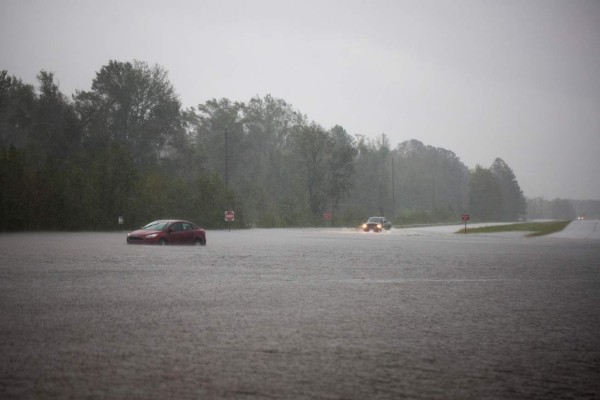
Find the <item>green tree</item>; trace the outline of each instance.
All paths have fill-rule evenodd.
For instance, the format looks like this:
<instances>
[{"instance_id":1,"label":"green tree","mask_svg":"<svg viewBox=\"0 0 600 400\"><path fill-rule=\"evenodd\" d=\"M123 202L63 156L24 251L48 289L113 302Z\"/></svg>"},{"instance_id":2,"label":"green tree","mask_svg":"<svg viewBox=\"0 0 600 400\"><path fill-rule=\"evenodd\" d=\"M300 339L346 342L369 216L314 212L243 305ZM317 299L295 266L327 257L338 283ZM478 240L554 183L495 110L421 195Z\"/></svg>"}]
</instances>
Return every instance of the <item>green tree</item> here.
<instances>
[{"instance_id":1,"label":"green tree","mask_svg":"<svg viewBox=\"0 0 600 400\"><path fill-rule=\"evenodd\" d=\"M108 65L103 66L92 83L92 90L88 92L78 92L76 98L76 107L81 117L90 148L94 150L101 147L109 149L113 142L121 145L130 153L135 164L142 167L154 165L162 158L172 156L174 151L172 147L181 142L181 137L184 135L180 102L168 78L166 70L159 66L149 67L144 61L127 62L109 61Z\"/></svg>"},{"instance_id":2,"label":"green tree","mask_svg":"<svg viewBox=\"0 0 600 400\"><path fill-rule=\"evenodd\" d=\"M290 177L290 132L302 121L302 117L284 101L268 95L263 98L257 97L250 100L247 104L229 101L228 99L212 100L198 106L197 110L192 109L186 112L185 118L190 130L196 158L202 167L218 176L238 197L244 199L245 214L252 223L264 226L275 226L290 222L289 217L295 213L289 211L290 199L295 199L294 184ZM230 208L230 204L221 206Z\"/></svg>"},{"instance_id":3,"label":"green tree","mask_svg":"<svg viewBox=\"0 0 600 400\"><path fill-rule=\"evenodd\" d=\"M0 72L0 147L5 147L14 146L17 148L23 148L26 144L30 134L34 120L36 101L34 86L25 84L19 79L8 75L5 69Z\"/></svg>"},{"instance_id":4,"label":"green tree","mask_svg":"<svg viewBox=\"0 0 600 400\"><path fill-rule=\"evenodd\" d=\"M205 167L218 173L225 184L232 183L232 187L239 187L242 181L243 170L250 159L245 158L245 137L243 121L244 104L224 99L218 100L214 99L198 106L198 110L192 110L193 139L196 146L196 156L203 161Z\"/></svg>"},{"instance_id":5,"label":"green tree","mask_svg":"<svg viewBox=\"0 0 600 400\"><path fill-rule=\"evenodd\" d=\"M249 220L261 226L281 226L292 223L297 224L298 220L292 220L304 214L300 210L305 200L297 189L300 187L296 179L293 161L295 157L292 153L292 134L305 123L305 117L293 109L291 105L283 100L267 95L262 98L255 97L245 104L243 114L244 133L243 148L240 159L244 168L239 170L235 178L237 183L234 189L239 197L245 199L245 207Z\"/></svg>"},{"instance_id":6,"label":"green tree","mask_svg":"<svg viewBox=\"0 0 600 400\"><path fill-rule=\"evenodd\" d=\"M328 191L326 175L328 153L332 147L332 139L322 127L313 122L309 125L300 127L294 136L294 150L299 159L299 163L305 182L309 205L311 211L314 216L318 216L324 209Z\"/></svg>"},{"instance_id":7,"label":"green tree","mask_svg":"<svg viewBox=\"0 0 600 400\"><path fill-rule=\"evenodd\" d=\"M501 216L503 220L512 221L516 220L521 216L525 215L526 211L526 201L522 191L511 168L500 158L496 158L490 169L491 172L494 176L500 188L502 195L502 209Z\"/></svg>"},{"instance_id":8,"label":"green tree","mask_svg":"<svg viewBox=\"0 0 600 400\"><path fill-rule=\"evenodd\" d=\"M501 189L494 175L490 170L477 165L471 175L469 185L469 206L470 212L476 219L485 220L499 220L502 218L503 206L503 199Z\"/></svg>"},{"instance_id":9,"label":"green tree","mask_svg":"<svg viewBox=\"0 0 600 400\"><path fill-rule=\"evenodd\" d=\"M25 152L21 150L17 150L13 145L8 147L0 147L0 230L11 230L20 229L28 224L29 183L26 177L25 170Z\"/></svg>"},{"instance_id":10,"label":"green tree","mask_svg":"<svg viewBox=\"0 0 600 400\"><path fill-rule=\"evenodd\" d=\"M127 150L117 143L113 143L109 149L100 149L94 153L89 169L89 177L93 183L90 188L93 192L91 197L93 206L89 211L91 225L98 228L107 229L114 228L118 217L123 216L129 217L126 213L135 194L135 184L139 178L138 172L133 159Z\"/></svg>"},{"instance_id":11,"label":"green tree","mask_svg":"<svg viewBox=\"0 0 600 400\"><path fill-rule=\"evenodd\" d=\"M391 154L389 140L386 135L382 134L374 140L369 139L363 136L357 136L355 143L356 150L354 182L353 187L356 189L346 201L348 214L361 219L368 215L382 215L393 212L392 195L391 164Z\"/></svg>"},{"instance_id":12,"label":"green tree","mask_svg":"<svg viewBox=\"0 0 600 400\"><path fill-rule=\"evenodd\" d=\"M69 157L76 154L80 151L81 139L81 128L76 114L72 105L60 91L58 86L54 81L54 74L42 70L38 75L40 85L33 128L30 137L30 144L37 147L39 158L48 157L62 164L66 163Z\"/></svg>"},{"instance_id":13,"label":"green tree","mask_svg":"<svg viewBox=\"0 0 600 400\"><path fill-rule=\"evenodd\" d=\"M469 175L468 169L452 151L425 145L419 141L413 139L399 144L394 152L396 198L402 209L429 213L432 219L443 210L452 215L463 212L467 205L467 199Z\"/></svg>"},{"instance_id":14,"label":"green tree","mask_svg":"<svg viewBox=\"0 0 600 400\"><path fill-rule=\"evenodd\" d=\"M337 125L329 131L331 149L328 149L328 154L326 171L327 183L326 194L332 205L332 210L334 214L334 220L337 220L337 210L341 201L350 194L354 184L355 167L354 162L357 155L357 150L355 146L354 139L345 131L343 127Z\"/></svg>"}]
</instances>

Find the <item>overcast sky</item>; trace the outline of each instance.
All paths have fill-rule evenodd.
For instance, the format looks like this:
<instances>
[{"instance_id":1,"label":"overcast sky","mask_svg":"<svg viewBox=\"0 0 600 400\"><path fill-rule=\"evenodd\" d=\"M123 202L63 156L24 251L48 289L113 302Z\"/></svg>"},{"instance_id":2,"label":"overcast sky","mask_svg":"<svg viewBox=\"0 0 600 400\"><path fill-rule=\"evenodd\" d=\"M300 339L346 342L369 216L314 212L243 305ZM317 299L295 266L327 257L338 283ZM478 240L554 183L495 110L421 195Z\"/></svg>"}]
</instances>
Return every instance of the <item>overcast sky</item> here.
<instances>
[{"instance_id":1,"label":"overcast sky","mask_svg":"<svg viewBox=\"0 0 600 400\"><path fill-rule=\"evenodd\" d=\"M527 197L600 199L600 0L405 1L249 0L134 0L0 0L0 68L28 83L37 85L36 76L41 69L53 72L62 92L69 96L77 90L89 90L96 73L110 60L127 61L140 60L166 68L185 108L219 97L241 102L268 94L282 99L327 129L340 124L352 135L359 134L373 138L385 132L393 147L404 140L417 139L428 145L450 149L471 169L478 164L488 168L497 156L505 160L512 169Z\"/></svg>"}]
</instances>

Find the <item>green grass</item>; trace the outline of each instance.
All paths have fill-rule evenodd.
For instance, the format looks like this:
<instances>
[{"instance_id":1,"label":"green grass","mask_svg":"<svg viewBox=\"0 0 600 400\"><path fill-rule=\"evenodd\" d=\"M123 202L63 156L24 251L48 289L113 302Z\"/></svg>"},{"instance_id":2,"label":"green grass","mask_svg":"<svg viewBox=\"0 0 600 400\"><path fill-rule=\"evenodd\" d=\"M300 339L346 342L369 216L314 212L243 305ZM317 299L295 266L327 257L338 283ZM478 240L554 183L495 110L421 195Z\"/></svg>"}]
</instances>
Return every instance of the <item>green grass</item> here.
<instances>
[{"instance_id":1,"label":"green grass","mask_svg":"<svg viewBox=\"0 0 600 400\"><path fill-rule=\"evenodd\" d=\"M478 228L467 228L467 233L485 233L508 232L531 232L525 236L531 237L542 236L561 231L572 221L552 221L550 222L542 222L520 223L482 227ZM465 233L465 229L462 229L456 233Z\"/></svg>"}]
</instances>

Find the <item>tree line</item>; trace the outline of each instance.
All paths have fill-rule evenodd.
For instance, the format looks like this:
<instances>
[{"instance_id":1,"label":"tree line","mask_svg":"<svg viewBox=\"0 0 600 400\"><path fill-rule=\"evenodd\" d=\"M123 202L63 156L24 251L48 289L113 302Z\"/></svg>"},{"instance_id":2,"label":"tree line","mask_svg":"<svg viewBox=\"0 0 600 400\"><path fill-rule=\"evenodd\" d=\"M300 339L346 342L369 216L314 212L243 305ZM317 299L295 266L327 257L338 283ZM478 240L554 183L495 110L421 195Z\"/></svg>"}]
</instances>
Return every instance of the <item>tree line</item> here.
<instances>
[{"instance_id":1,"label":"tree line","mask_svg":"<svg viewBox=\"0 0 600 400\"><path fill-rule=\"evenodd\" d=\"M556 198L551 200L540 197L527 199L527 218L538 219L551 219L568 220L577 218L590 219L600 219L600 200L577 200Z\"/></svg>"},{"instance_id":2,"label":"tree line","mask_svg":"<svg viewBox=\"0 0 600 400\"><path fill-rule=\"evenodd\" d=\"M480 220L514 220L525 213L525 198L510 167L498 157L489 168L478 166L470 171L452 151L409 140L392 147L385 133L373 139L360 135L351 135L339 124L327 130L283 100L271 96L255 97L246 102L213 99L193 107L183 108L165 68L140 61L126 62L110 61L96 73L89 91L77 91L70 98L62 94L52 72L40 71L37 88L4 71L0 72L0 230L56 229L60 230L115 229L119 216L124 218L124 227L133 228L157 218L177 217L189 219L209 228L225 228L224 210L236 210L236 227L320 226L324 211L332 213L334 225L355 226L369 215L384 215L396 223L455 221L460 214L467 213Z\"/></svg>"}]
</instances>

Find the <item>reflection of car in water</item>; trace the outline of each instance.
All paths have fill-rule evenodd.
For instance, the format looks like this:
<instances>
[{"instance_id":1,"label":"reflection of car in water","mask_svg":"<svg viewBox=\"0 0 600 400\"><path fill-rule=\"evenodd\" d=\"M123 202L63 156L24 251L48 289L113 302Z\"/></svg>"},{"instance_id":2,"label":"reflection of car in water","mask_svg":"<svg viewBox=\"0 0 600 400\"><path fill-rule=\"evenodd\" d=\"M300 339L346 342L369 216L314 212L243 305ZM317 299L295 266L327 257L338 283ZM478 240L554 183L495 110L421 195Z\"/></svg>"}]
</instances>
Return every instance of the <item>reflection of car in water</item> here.
<instances>
[{"instance_id":1,"label":"reflection of car in water","mask_svg":"<svg viewBox=\"0 0 600 400\"><path fill-rule=\"evenodd\" d=\"M159 220L151 222L142 228L127 234L127 244L154 244L165 245L169 244L188 245L206 245L206 235L204 229L188 221L178 220Z\"/></svg>"},{"instance_id":2,"label":"reflection of car in water","mask_svg":"<svg viewBox=\"0 0 600 400\"><path fill-rule=\"evenodd\" d=\"M366 232L372 231L379 232L383 230L383 229L388 230L391 228L391 222L387 221L384 217L371 217L362 225L362 229Z\"/></svg>"}]
</instances>

